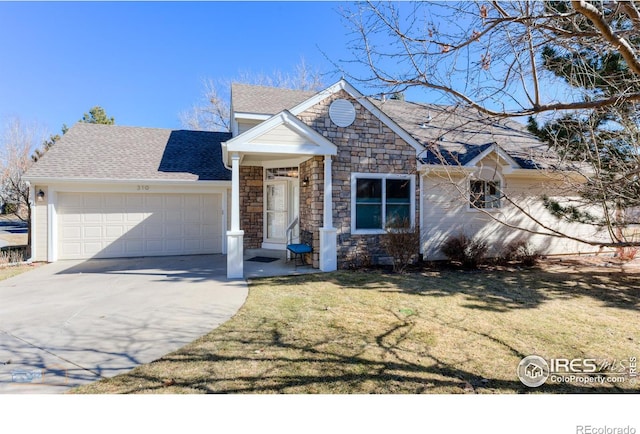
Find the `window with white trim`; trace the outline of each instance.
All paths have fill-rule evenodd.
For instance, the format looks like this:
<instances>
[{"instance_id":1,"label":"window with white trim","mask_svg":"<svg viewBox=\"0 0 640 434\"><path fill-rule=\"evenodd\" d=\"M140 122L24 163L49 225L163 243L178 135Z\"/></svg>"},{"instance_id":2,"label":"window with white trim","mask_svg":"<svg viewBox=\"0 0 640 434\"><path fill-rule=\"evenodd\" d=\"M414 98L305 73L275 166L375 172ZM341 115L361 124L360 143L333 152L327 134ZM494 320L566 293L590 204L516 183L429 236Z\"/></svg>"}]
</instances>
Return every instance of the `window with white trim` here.
<instances>
[{"instance_id":1,"label":"window with white trim","mask_svg":"<svg viewBox=\"0 0 640 434\"><path fill-rule=\"evenodd\" d=\"M501 207L500 181L471 180L469 189L470 195L470 208L487 209L497 209Z\"/></svg>"},{"instance_id":2,"label":"window with white trim","mask_svg":"<svg viewBox=\"0 0 640 434\"><path fill-rule=\"evenodd\" d=\"M413 176L406 175L366 174L352 174L352 189L352 231L359 232L371 232L375 233L384 230L386 226L408 218L413 226L414 214L414 181Z\"/></svg>"}]
</instances>

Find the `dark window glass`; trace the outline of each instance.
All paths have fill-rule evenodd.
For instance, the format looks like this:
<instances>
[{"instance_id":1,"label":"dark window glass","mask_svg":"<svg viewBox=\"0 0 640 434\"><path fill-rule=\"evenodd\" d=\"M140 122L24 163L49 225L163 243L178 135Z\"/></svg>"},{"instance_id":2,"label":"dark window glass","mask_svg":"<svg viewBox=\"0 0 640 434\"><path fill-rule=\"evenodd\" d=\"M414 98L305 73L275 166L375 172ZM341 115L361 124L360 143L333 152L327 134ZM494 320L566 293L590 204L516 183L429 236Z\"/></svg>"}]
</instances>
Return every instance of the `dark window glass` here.
<instances>
[{"instance_id":1,"label":"dark window glass","mask_svg":"<svg viewBox=\"0 0 640 434\"><path fill-rule=\"evenodd\" d=\"M388 179L386 182L386 225L390 226L402 224L405 219L410 219L411 191L410 186L411 184L409 180Z\"/></svg>"},{"instance_id":2,"label":"dark window glass","mask_svg":"<svg viewBox=\"0 0 640 434\"><path fill-rule=\"evenodd\" d=\"M356 202L356 229L382 229L382 179L367 179L363 178L356 180L357 187Z\"/></svg>"}]
</instances>

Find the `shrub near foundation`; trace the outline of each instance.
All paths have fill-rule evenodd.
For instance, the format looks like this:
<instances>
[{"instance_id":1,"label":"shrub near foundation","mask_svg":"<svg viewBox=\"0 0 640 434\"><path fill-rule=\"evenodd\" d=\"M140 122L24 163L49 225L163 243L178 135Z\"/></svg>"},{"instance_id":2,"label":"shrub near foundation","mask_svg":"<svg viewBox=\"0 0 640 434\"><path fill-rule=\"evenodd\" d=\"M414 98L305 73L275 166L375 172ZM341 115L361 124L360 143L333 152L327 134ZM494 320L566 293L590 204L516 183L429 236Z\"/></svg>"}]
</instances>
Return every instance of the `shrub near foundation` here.
<instances>
[{"instance_id":1,"label":"shrub near foundation","mask_svg":"<svg viewBox=\"0 0 640 434\"><path fill-rule=\"evenodd\" d=\"M524 240L514 240L505 246L505 247L499 259L500 261L505 263L510 262L516 262L526 266L533 266L539 261L541 254L538 250L532 247L530 243Z\"/></svg>"},{"instance_id":2,"label":"shrub near foundation","mask_svg":"<svg viewBox=\"0 0 640 434\"><path fill-rule=\"evenodd\" d=\"M416 255L419 250L420 238L419 230L412 226L410 220L406 218L387 226L385 234L381 238L381 242L383 247L389 256L391 256L393 264L393 271L397 273L403 273L413 262Z\"/></svg>"},{"instance_id":3,"label":"shrub near foundation","mask_svg":"<svg viewBox=\"0 0 640 434\"><path fill-rule=\"evenodd\" d=\"M449 261L468 269L475 269L485 261L488 250L488 245L485 241L478 239L469 237L464 234L459 234L454 236L450 236L443 244L440 249L442 253L446 256Z\"/></svg>"}]
</instances>

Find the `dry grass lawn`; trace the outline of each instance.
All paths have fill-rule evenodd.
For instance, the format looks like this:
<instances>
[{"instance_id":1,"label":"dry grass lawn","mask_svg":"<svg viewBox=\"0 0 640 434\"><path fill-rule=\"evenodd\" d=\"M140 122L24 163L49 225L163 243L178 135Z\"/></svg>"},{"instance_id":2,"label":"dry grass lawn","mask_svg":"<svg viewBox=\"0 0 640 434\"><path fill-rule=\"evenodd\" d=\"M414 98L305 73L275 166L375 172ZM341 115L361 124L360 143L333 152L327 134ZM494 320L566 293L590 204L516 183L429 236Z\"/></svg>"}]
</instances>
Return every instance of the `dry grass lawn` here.
<instances>
[{"instance_id":1,"label":"dry grass lawn","mask_svg":"<svg viewBox=\"0 0 640 434\"><path fill-rule=\"evenodd\" d=\"M31 270L35 267L39 266L39 264L35 263L33 264L24 264L18 265L0 266L0 281L4 280L17 275Z\"/></svg>"},{"instance_id":2,"label":"dry grass lawn","mask_svg":"<svg viewBox=\"0 0 640 434\"><path fill-rule=\"evenodd\" d=\"M524 356L535 354L548 358L594 358L614 362L640 356L640 271L611 268L547 264L539 268L472 272L440 270L404 275L375 272L345 272L252 280L247 302L234 318L216 330L158 361L138 367L129 373L76 389L75 393L527 393L638 392L640 384L547 384L533 390L521 384L516 375L516 367Z\"/></svg>"}]
</instances>

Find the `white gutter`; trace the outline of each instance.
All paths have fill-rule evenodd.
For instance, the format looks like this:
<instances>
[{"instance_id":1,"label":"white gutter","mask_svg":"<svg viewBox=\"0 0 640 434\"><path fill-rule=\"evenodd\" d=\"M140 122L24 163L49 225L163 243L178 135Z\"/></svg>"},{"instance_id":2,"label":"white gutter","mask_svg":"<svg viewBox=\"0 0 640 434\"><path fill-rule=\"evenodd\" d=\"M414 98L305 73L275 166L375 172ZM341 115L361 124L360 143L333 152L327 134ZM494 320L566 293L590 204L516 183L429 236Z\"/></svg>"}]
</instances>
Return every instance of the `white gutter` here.
<instances>
[{"instance_id":1,"label":"white gutter","mask_svg":"<svg viewBox=\"0 0 640 434\"><path fill-rule=\"evenodd\" d=\"M142 183L150 185L191 185L195 184L205 186L216 186L225 187L231 184L231 181L213 180L206 180L202 181L196 180L169 180L147 179L125 179L99 178L62 178L40 177L28 177L24 176L23 179L30 184L56 184L61 183L80 184L84 183L101 184L123 184Z\"/></svg>"}]
</instances>

